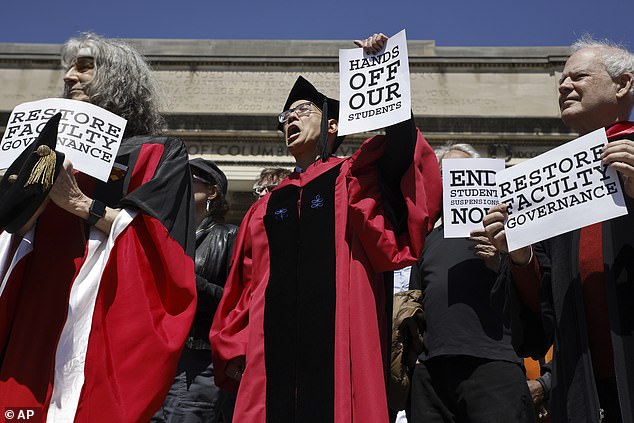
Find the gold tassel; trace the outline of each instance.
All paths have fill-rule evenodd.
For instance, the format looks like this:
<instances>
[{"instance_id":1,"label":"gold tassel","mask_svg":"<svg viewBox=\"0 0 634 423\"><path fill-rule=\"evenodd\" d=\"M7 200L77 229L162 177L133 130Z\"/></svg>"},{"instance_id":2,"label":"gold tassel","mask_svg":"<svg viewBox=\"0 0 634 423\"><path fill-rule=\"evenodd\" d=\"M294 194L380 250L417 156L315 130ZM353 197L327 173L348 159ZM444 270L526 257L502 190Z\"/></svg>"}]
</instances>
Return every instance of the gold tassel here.
<instances>
[{"instance_id":1,"label":"gold tassel","mask_svg":"<svg viewBox=\"0 0 634 423\"><path fill-rule=\"evenodd\" d=\"M36 154L40 157L32 170L29 178L24 186L40 183L42 186L44 191L45 191L52 187L54 180L54 174L56 163L56 154L51 148L45 145L41 145L36 149Z\"/></svg>"}]
</instances>

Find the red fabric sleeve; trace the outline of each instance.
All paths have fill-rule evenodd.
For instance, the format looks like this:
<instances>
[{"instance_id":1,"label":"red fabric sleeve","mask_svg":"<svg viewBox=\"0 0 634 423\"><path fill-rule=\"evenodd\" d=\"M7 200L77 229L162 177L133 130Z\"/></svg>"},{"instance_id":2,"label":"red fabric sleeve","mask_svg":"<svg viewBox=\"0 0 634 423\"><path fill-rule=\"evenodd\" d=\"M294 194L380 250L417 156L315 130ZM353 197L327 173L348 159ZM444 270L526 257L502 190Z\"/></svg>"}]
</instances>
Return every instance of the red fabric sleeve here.
<instances>
[{"instance_id":1,"label":"red fabric sleeve","mask_svg":"<svg viewBox=\"0 0 634 423\"><path fill-rule=\"evenodd\" d=\"M252 207L247 213L240 227L233 251L231 268L225 286L222 298L215 313L209 337L212 348L212 355L215 384L227 390L235 392L238 388L238 382L226 376L225 372L228 362L232 359L246 354L248 335L249 311L253 278L252 273L253 256L251 235L249 223L253 216L256 207ZM262 251L258 254L266 253Z\"/></svg>"},{"instance_id":2,"label":"red fabric sleeve","mask_svg":"<svg viewBox=\"0 0 634 423\"><path fill-rule=\"evenodd\" d=\"M187 255L183 246L170 230L171 224L141 212L117 238L103 273L94 312L86 359L85 382L75 420L79 422L148 421L161 404L173 380L180 354L194 317L196 306L194 259ZM130 180L129 191L135 197L152 185L162 184L157 175L165 166L174 170L187 164L183 157L165 157L165 146L161 144L144 144L141 149ZM184 213L178 215L179 219L192 219ZM159 190L154 192L154 196L165 195ZM187 204L181 204L182 209L187 211Z\"/></svg>"},{"instance_id":3,"label":"red fabric sleeve","mask_svg":"<svg viewBox=\"0 0 634 423\"><path fill-rule=\"evenodd\" d=\"M94 313L86 360L85 382L75 422L147 421L161 405L174 376L181 351L195 312L195 285L193 260L185 254L180 244L169 237L162 223L148 216L138 215L117 239L103 274Z\"/></svg>"},{"instance_id":4,"label":"red fabric sleeve","mask_svg":"<svg viewBox=\"0 0 634 423\"><path fill-rule=\"evenodd\" d=\"M408 216L407 232L397 235L383 211L376 161L382 156L386 140L385 136L378 136L366 141L350 160L351 165L347 183L349 192L350 220L356 236L360 238L375 273L389 271L413 264L422 252L426 235L431 230L441 208L442 194L442 186L437 159L432 149L418 130L414 160L403 176L401 182L401 191L406 205Z\"/></svg>"}]
</instances>

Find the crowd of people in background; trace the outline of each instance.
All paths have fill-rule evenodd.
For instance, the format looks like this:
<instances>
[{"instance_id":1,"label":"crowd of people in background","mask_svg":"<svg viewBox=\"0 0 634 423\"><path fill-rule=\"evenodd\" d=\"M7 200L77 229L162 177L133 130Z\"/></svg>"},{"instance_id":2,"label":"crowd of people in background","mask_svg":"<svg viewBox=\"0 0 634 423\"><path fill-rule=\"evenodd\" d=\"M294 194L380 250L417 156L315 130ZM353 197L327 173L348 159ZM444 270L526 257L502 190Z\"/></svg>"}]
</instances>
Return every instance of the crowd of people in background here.
<instances>
[{"instance_id":1,"label":"crowd of people in background","mask_svg":"<svg viewBox=\"0 0 634 423\"><path fill-rule=\"evenodd\" d=\"M434 151L417 128L414 116L368 139L349 158L335 155L344 138L338 134L339 103L299 75L275 122L296 168L264 168L253 185L254 201L239 227L226 223L228 179L212 160L188 157L183 141L160 135L163 126L153 74L141 55L123 42L90 34L68 40L62 51L64 98L93 103L128 120L114 170L105 183L80 172L55 147L59 117L52 118L38 137L4 173L0 182L0 409L23 407L39 410L40 421L111 422L361 423L634 422L634 213L592 225L510 252L505 234L506 204L494 205L468 239L443 237L441 172L443 160L480 157L469 143L449 143ZM609 141L600 161L618 172L629 211L634 205L634 123L628 121L634 107L634 54L619 46L585 37L574 45L558 83L562 122L580 135L605 127ZM44 154L52 161L52 181L28 186L24 183ZM388 39L383 33L353 42L370 54L380 51Z\"/></svg>"}]
</instances>

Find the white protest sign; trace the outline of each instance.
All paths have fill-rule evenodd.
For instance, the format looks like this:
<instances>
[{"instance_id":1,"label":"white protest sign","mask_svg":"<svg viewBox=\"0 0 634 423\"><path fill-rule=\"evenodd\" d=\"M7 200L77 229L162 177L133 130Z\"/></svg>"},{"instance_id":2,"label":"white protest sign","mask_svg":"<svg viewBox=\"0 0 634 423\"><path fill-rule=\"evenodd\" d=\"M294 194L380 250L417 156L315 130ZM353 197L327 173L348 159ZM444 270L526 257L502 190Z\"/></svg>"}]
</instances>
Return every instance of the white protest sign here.
<instances>
[{"instance_id":1,"label":"white protest sign","mask_svg":"<svg viewBox=\"0 0 634 423\"><path fill-rule=\"evenodd\" d=\"M512 167L496 173L499 201L508 204L509 214L505 227L509 250L512 251L539 241L592 224L627 214L622 192L618 177L615 171L601 164L601 151L607 140L605 130L602 128Z\"/></svg>"},{"instance_id":2,"label":"white protest sign","mask_svg":"<svg viewBox=\"0 0 634 423\"><path fill-rule=\"evenodd\" d=\"M404 30L387 40L386 44L383 49L376 54L365 54L363 48L347 49L340 49L339 54L340 84L340 105L338 135L345 135L383 128L406 120L411 117L411 106L410 79L406 38Z\"/></svg>"},{"instance_id":3,"label":"white protest sign","mask_svg":"<svg viewBox=\"0 0 634 423\"><path fill-rule=\"evenodd\" d=\"M62 114L58 129L56 150L63 153L73 164L74 168L103 181L107 181L123 136L126 124L126 120L104 109L86 102L57 98L51 98L22 104L15 107L10 116L0 146L0 170L9 167L22 151L36 139L39 133L49 119L58 112Z\"/></svg>"},{"instance_id":4,"label":"white protest sign","mask_svg":"<svg viewBox=\"0 0 634 423\"><path fill-rule=\"evenodd\" d=\"M443 214L444 238L468 237L472 229L482 229L482 219L487 213L489 208L499 203L495 179L496 172L505 168L505 162L501 159L477 158L454 158L442 160L443 192Z\"/></svg>"}]
</instances>

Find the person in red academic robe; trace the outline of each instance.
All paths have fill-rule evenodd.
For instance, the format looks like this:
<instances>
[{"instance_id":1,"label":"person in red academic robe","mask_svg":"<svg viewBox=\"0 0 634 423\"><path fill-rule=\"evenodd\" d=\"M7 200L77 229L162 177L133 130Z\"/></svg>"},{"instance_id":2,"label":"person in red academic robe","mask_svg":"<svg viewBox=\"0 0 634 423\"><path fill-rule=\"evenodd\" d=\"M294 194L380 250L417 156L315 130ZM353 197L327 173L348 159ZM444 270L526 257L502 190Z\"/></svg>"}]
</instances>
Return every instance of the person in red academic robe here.
<instances>
[{"instance_id":1,"label":"person in red academic robe","mask_svg":"<svg viewBox=\"0 0 634 423\"><path fill-rule=\"evenodd\" d=\"M552 385L550 400L553 422L590 423L634 422L634 214L634 123L627 121L634 107L634 54L620 47L592 40L581 40L573 46L573 53L566 63L559 83L559 104L563 122L582 136L605 126L609 143L603 148L600 165L615 168L621 181L629 214L553 237L538 244L510 252L491 295L511 319L512 342L519 355L537 357L545 354L554 338ZM489 239L502 251L508 251L504 226L508 208L502 204L490 209L483 222Z\"/></svg>"},{"instance_id":2,"label":"person in red academic robe","mask_svg":"<svg viewBox=\"0 0 634 423\"><path fill-rule=\"evenodd\" d=\"M109 422L146 422L161 403L171 383L179 356L193 318L196 304L193 254L194 222L191 182L185 145L178 139L155 136L161 125L149 68L140 55L124 43L88 34L66 42L61 59L67 71L64 80L66 98L91 102L125 118L128 122L113 170L106 183L72 170L71 162L65 161L49 194L42 190L42 206L33 214L24 215L20 209L10 209L11 200L8 189L0 207L0 229L10 229L0 233L0 408L27 407L41 415L42 421ZM4 177L11 178L13 165Z\"/></svg>"},{"instance_id":3,"label":"person in red academic robe","mask_svg":"<svg viewBox=\"0 0 634 423\"><path fill-rule=\"evenodd\" d=\"M300 76L293 87L279 117L279 125L289 150L297 162L297 170L249 209L241 225L235 247L232 266L223 297L213 321L210 337L217 384L228 389L238 389L234 421L244 423L258 422L349 423L384 423L388 421L384 364L389 332L386 309L392 298L387 298L383 274L413 264L422 250L426 233L431 229L440 208L441 186L438 165L432 149L415 127L413 119L387 128L386 133L366 140L350 158L339 158L332 155L341 141L337 136L338 102L321 94L306 80ZM387 40L383 34L378 34L356 44L372 51L379 50Z\"/></svg>"}]
</instances>

